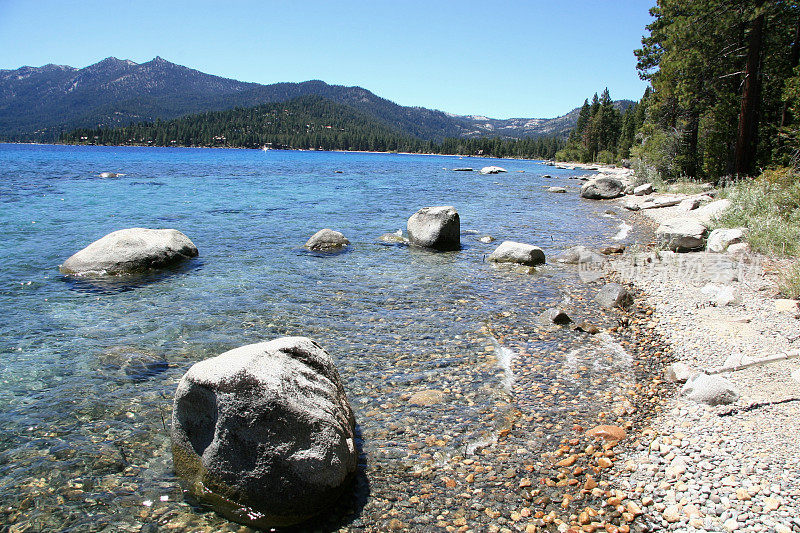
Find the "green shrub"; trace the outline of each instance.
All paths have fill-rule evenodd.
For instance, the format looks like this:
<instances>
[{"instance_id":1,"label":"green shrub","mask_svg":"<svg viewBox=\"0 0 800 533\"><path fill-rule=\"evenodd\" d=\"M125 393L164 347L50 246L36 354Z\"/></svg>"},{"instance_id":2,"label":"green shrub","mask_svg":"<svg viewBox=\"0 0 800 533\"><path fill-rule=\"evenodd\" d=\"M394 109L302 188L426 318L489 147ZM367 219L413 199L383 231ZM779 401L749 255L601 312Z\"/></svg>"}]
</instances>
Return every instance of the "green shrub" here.
<instances>
[{"instance_id":1,"label":"green shrub","mask_svg":"<svg viewBox=\"0 0 800 533\"><path fill-rule=\"evenodd\" d=\"M615 161L615 157L612 151L606 150L602 150L597 156L597 162L604 164L613 164Z\"/></svg>"}]
</instances>

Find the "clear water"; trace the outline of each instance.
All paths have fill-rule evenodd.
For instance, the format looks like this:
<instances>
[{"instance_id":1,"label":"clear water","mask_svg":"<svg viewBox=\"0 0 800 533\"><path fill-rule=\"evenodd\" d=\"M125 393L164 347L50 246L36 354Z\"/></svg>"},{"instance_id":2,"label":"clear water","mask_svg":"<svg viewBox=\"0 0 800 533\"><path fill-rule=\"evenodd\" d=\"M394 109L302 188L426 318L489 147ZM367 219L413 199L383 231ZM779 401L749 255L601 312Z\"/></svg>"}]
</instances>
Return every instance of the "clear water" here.
<instances>
[{"instance_id":1,"label":"clear water","mask_svg":"<svg viewBox=\"0 0 800 533\"><path fill-rule=\"evenodd\" d=\"M172 472L167 430L176 381L194 362L235 347L284 335L306 335L320 342L336 359L364 438L364 451L373 467L412 468L407 443L433 435L444 441L440 454L463 453L490 439L514 394L508 355L491 335L496 322L513 319L516 330L532 327L537 312L562 300L575 273L549 266L532 275L494 268L483 259L503 239L539 244L549 256L571 245L607 243L619 229L619 218L599 216L607 207L578 199L578 194L547 194L542 186L580 184L566 178L581 172L555 169L535 162L389 154L269 151L0 145L0 503L0 524L25 523L32 530L140 530L143 511L174 512L182 497ZM57 268L67 257L108 232L128 227L177 228L195 242L201 255L180 270L137 286L100 288L64 279ZM381 243L379 236L405 228L407 218L421 206L454 205L461 215L463 251L434 253ZM327 256L302 251L306 239L324 226L342 231L352 242L349 252ZM415 408L406 402L412 393L428 389L445 390L447 403ZM507 168L509 173L489 176L448 169L493 164ZM126 174L117 178L97 178L102 170ZM492 235L498 243L482 244L478 238ZM553 358L554 369L569 364Z\"/></svg>"}]
</instances>

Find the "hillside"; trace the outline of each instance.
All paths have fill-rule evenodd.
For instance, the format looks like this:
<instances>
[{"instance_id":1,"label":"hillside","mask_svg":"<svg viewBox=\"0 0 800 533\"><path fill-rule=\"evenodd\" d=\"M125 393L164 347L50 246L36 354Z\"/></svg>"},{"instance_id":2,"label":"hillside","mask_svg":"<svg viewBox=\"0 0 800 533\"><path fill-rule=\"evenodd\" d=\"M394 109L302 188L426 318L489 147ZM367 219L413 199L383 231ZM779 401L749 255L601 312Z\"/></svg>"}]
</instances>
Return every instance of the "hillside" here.
<instances>
[{"instance_id":1,"label":"hillside","mask_svg":"<svg viewBox=\"0 0 800 533\"><path fill-rule=\"evenodd\" d=\"M407 135L438 141L448 137L469 137L484 136L510 138L557 134L564 135L575 125L577 110L556 119L496 119L474 116L459 116L425 108L400 106L363 88L331 85L319 80L267 85L237 81L208 74L169 62L159 57L142 64L110 57L82 69L52 64L41 67L24 67L14 70L0 70L0 139L54 141L63 132L79 128L116 127L144 121L167 120L189 114L282 102L309 95L320 96L352 107Z\"/></svg>"},{"instance_id":2,"label":"hillside","mask_svg":"<svg viewBox=\"0 0 800 533\"><path fill-rule=\"evenodd\" d=\"M266 104L253 107L188 115L167 121L146 122L118 128L81 128L61 135L60 141L69 144L218 147L258 148L264 146L283 149L386 151L535 158L552 158L566 142L554 136L507 140L482 138L448 138L439 143L408 135L397 129L387 125L370 114L320 96L308 95L285 102Z\"/></svg>"}]
</instances>

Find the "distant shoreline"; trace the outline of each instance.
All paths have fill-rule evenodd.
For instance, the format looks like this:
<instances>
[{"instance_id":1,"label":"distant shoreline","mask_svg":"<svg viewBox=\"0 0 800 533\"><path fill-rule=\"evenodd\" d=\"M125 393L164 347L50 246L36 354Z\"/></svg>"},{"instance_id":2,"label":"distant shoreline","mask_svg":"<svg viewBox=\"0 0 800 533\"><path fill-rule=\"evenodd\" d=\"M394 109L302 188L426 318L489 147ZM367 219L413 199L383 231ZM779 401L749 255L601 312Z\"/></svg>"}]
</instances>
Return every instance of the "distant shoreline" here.
<instances>
[{"instance_id":1,"label":"distant shoreline","mask_svg":"<svg viewBox=\"0 0 800 533\"><path fill-rule=\"evenodd\" d=\"M322 150L279 148L271 148L268 151L315 152L352 153L375 154L416 155L451 157L465 157L487 159L538 161L545 163L550 162L557 164L573 165L577 168L582 163L561 163L549 159L539 158L504 157L494 156L459 154L447 154L423 152L370 151L360 150ZM177 148L210 149L251 150L260 151L262 148L255 148L224 146L186 146L182 145L168 146L158 146L139 144L125 144L121 145L61 143L6 141L0 141L0 144L46 146L71 146L121 148L153 148L170 149ZM601 165L588 165L597 167Z\"/></svg>"}]
</instances>

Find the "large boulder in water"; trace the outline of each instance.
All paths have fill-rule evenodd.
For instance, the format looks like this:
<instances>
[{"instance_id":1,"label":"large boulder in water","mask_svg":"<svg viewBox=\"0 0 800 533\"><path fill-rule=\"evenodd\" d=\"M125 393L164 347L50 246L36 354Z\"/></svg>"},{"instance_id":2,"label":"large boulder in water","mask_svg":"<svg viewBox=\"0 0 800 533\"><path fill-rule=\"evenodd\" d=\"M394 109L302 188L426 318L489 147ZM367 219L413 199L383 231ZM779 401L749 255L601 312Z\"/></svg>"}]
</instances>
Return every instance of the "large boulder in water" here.
<instances>
[{"instance_id":1,"label":"large boulder in water","mask_svg":"<svg viewBox=\"0 0 800 533\"><path fill-rule=\"evenodd\" d=\"M511 241L505 241L494 250L488 257L488 261L499 263L515 263L529 266L533 266L545 263L545 254L541 248L528 244Z\"/></svg>"},{"instance_id":2,"label":"large boulder in water","mask_svg":"<svg viewBox=\"0 0 800 533\"><path fill-rule=\"evenodd\" d=\"M175 397L171 431L174 468L192 493L230 519L254 527L266 528L296 524L310 518L332 503L355 473L357 465L354 416L331 358L317 343L305 337L287 337L238 348L194 364L179 382Z\"/></svg>"},{"instance_id":3,"label":"large boulder in water","mask_svg":"<svg viewBox=\"0 0 800 533\"><path fill-rule=\"evenodd\" d=\"M92 243L67 259L59 268L62 273L70 275L119 275L144 273L150 270L168 267L198 255L197 248L186 235L174 229L158 229L130 228L113 232Z\"/></svg>"},{"instance_id":4,"label":"large boulder in water","mask_svg":"<svg viewBox=\"0 0 800 533\"><path fill-rule=\"evenodd\" d=\"M460 218L456 210L451 206L437 206L422 208L408 219L407 229L410 242L415 245L442 251L460 250L461 246L460 241Z\"/></svg>"},{"instance_id":5,"label":"large boulder in water","mask_svg":"<svg viewBox=\"0 0 800 533\"><path fill-rule=\"evenodd\" d=\"M336 251L348 246L351 242L340 232L325 228L317 232L306 242L305 247L306 248L313 251Z\"/></svg>"},{"instance_id":6,"label":"large boulder in water","mask_svg":"<svg viewBox=\"0 0 800 533\"><path fill-rule=\"evenodd\" d=\"M599 177L586 182L581 189L580 196L589 199L609 199L616 198L623 195L625 187L622 182L616 179L608 177Z\"/></svg>"}]
</instances>

